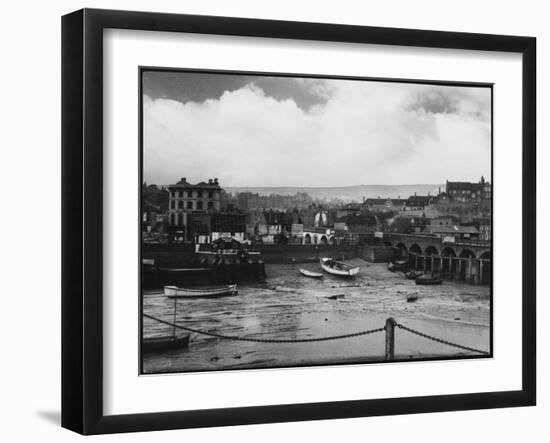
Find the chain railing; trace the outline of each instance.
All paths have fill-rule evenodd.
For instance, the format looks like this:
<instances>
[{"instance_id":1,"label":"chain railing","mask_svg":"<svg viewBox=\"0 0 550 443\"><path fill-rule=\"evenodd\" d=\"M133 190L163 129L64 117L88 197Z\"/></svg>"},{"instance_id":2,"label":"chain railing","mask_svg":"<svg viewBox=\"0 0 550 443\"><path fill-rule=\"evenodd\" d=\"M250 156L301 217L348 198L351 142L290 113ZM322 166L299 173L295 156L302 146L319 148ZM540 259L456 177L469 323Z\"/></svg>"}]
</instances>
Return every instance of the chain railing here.
<instances>
[{"instance_id":1,"label":"chain railing","mask_svg":"<svg viewBox=\"0 0 550 443\"><path fill-rule=\"evenodd\" d=\"M347 334L312 338L284 339L270 339L251 337L235 336L222 334L200 330L176 324L154 317L144 313L143 316L173 327L195 333L227 340L245 341L249 342L268 343L298 343L317 342L335 340L356 337L375 333L384 331L385 327L376 328Z\"/></svg>"},{"instance_id":2,"label":"chain railing","mask_svg":"<svg viewBox=\"0 0 550 443\"><path fill-rule=\"evenodd\" d=\"M460 349L476 353L482 354L489 355L489 352L470 347L462 345L445 340L426 334L414 329L408 327L400 323L396 323L396 327L409 332L418 336L443 344Z\"/></svg>"},{"instance_id":3,"label":"chain railing","mask_svg":"<svg viewBox=\"0 0 550 443\"><path fill-rule=\"evenodd\" d=\"M385 360L390 361L395 359L394 353L395 347L395 327L413 334L441 344L478 354L487 355L491 354L486 351L466 346L436 337L419 331L397 322L392 318L387 318L385 326L345 334L319 337L287 339L278 339L231 335L222 334L215 332L206 331L186 326L171 322L143 313L143 316L150 319L169 326L189 332L226 340L253 342L262 343L281 344L304 343L320 342L358 337L386 331L385 348Z\"/></svg>"}]
</instances>

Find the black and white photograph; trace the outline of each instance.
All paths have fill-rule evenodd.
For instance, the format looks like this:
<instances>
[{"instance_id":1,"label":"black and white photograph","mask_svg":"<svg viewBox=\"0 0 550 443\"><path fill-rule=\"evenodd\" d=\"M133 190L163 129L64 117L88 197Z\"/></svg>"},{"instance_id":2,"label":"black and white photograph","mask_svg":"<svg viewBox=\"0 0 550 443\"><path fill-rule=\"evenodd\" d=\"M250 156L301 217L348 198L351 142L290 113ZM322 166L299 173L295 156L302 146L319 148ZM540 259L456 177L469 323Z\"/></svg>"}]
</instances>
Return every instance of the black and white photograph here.
<instances>
[{"instance_id":1,"label":"black and white photograph","mask_svg":"<svg viewBox=\"0 0 550 443\"><path fill-rule=\"evenodd\" d=\"M141 306L142 312L141 363L144 374L486 357L492 355L492 85L415 82L387 79L330 78L272 74L141 68Z\"/></svg>"}]
</instances>

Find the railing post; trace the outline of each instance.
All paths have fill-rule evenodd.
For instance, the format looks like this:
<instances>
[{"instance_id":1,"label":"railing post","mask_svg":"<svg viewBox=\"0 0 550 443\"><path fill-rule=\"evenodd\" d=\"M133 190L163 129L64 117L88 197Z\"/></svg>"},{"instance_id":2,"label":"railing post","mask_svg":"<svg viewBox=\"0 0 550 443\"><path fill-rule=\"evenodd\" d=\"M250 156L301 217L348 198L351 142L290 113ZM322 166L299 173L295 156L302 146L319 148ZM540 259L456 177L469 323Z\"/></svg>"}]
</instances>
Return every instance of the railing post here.
<instances>
[{"instance_id":1,"label":"railing post","mask_svg":"<svg viewBox=\"0 0 550 443\"><path fill-rule=\"evenodd\" d=\"M385 329L386 334L385 347L385 361L394 361L395 339L395 329L396 321L391 317L386 320Z\"/></svg>"}]
</instances>

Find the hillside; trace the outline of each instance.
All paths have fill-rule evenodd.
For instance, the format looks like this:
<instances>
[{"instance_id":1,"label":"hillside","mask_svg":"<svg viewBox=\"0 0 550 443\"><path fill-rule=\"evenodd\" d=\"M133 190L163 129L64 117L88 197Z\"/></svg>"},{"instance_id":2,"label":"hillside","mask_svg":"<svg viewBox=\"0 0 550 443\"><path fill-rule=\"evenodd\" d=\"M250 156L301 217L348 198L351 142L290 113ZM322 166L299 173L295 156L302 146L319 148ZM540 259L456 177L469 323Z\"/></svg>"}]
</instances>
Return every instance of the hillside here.
<instances>
[{"instance_id":1,"label":"hillside","mask_svg":"<svg viewBox=\"0 0 550 443\"><path fill-rule=\"evenodd\" d=\"M282 195L293 195L299 192L305 192L313 198L326 199L338 198L347 201L362 201L363 197L368 198L382 197L383 198L398 198L396 197L406 198L415 193L419 195L436 195L440 186L443 191L446 185L430 184L418 184L416 185L362 185L338 187L236 187L223 187L228 192L234 194L241 192L248 192L257 193L263 195L277 194Z\"/></svg>"}]
</instances>

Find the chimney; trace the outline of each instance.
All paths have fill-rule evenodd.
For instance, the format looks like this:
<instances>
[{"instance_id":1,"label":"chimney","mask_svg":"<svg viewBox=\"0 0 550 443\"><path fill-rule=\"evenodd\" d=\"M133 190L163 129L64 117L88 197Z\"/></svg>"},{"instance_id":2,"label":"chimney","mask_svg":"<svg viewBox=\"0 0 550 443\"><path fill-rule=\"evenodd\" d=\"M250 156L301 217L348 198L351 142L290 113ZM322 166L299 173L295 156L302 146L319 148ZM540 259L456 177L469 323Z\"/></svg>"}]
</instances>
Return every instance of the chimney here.
<instances>
[{"instance_id":1,"label":"chimney","mask_svg":"<svg viewBox=\"0 0 550 443\"><path fill-rule=\"evenodd\" d=\"M186 177L182 177L181 180L181 182L186 182Z\"/></svg>"},{"instance_id":2,"label":"chimney","mask_svg":"<svg viewBox=\"0 0 550 443\"><path fill-rule=\"evenodd\" d=\"M212 178L211 180L210 178L208 181L208 184L212 184L213 182Z\"/></svg>"},{"instance_id":3,"label":"chimney","mask_svg":"<svg viewBox=\"0 0 550 443\"><path fill-rule=\"evenodd\" d=\"M215 178L214 180L214 184L217 185L219 184L218 179L219 178Z\"/></svg>"}]
</instances>

